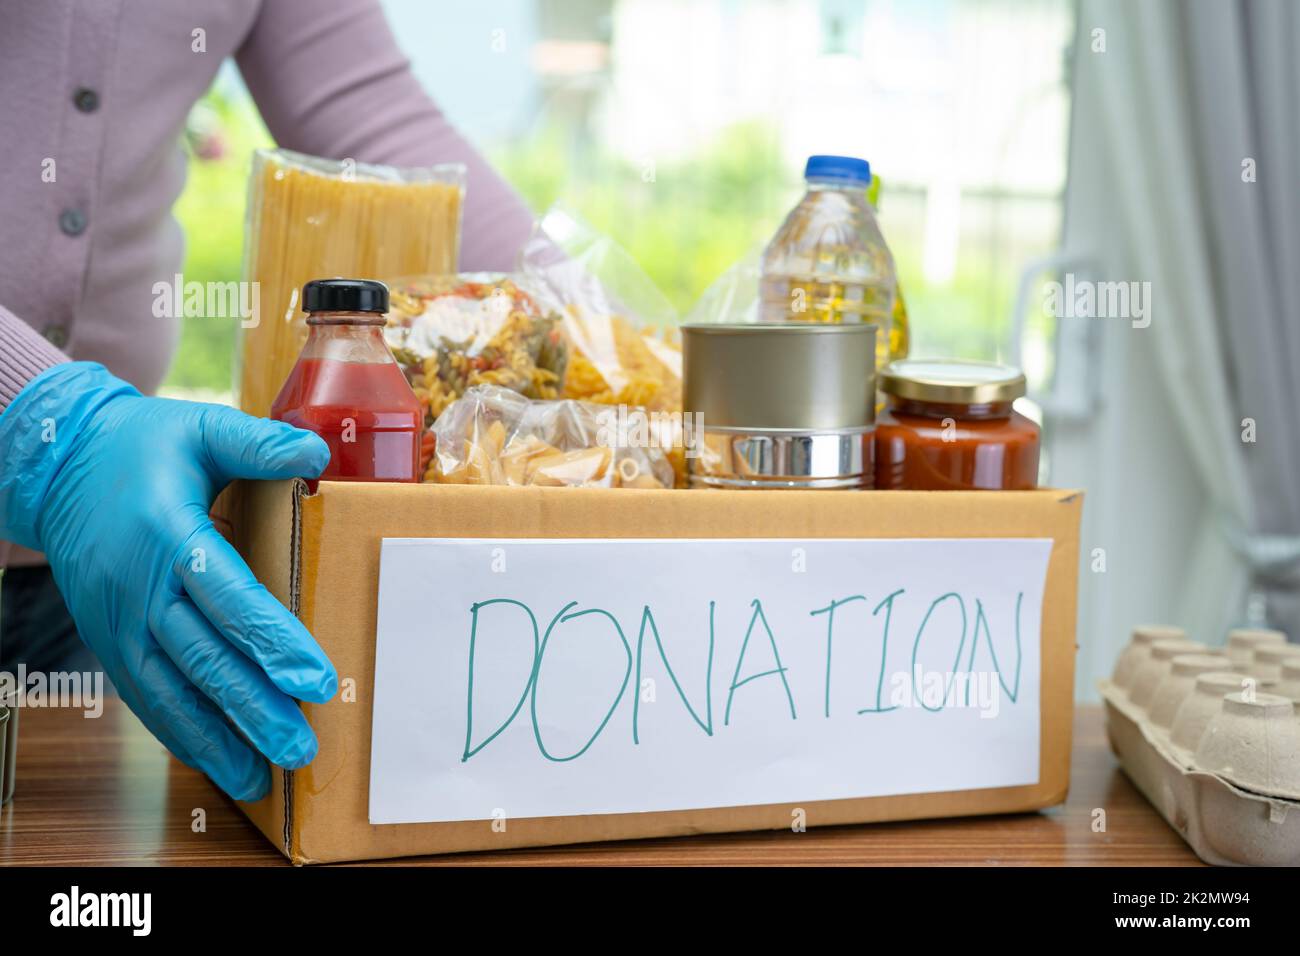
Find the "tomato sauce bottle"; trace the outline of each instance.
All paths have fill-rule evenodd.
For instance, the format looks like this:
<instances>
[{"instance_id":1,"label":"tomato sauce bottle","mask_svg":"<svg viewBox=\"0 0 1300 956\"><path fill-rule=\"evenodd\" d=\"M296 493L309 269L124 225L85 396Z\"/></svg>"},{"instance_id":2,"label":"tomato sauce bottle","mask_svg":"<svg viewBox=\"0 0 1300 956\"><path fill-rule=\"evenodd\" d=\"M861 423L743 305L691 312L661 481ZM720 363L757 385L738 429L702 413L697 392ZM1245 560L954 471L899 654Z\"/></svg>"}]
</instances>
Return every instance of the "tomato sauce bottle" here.
<instances>
[{"instance_id":1,"label":"tomato sauce bottle","mask_svg":"<svg viewBox=\"0 0 1300 956\"><path fill-rule=\"evenodd\" d=\"M270 417L317 433L329 446L331 457L321 480L419 482L423 410L383 337L389 294L386 285L371 280L329 279L308 282L302 290L303 309L308 313L308 338L297 362L273 404Z\"/></svg>"}]
</instances>

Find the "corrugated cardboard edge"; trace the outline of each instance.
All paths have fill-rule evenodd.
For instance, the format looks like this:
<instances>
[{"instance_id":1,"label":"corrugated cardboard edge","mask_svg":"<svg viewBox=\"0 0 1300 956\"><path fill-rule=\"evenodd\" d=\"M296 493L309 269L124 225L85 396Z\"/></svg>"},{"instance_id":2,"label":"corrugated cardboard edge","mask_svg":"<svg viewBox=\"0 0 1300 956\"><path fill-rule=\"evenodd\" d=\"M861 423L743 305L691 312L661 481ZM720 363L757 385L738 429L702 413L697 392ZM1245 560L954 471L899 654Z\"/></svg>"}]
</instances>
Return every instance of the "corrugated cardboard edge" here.
<instances>
[{"instance_id":1,"label":"corrugated cardboard edge","mask_svg":"<svg viewBox=\"0 0 1300 956\"><path fill-rule=\"evenodd\" d=\"M896 537L1053 537L1044 597L1039 782L1030 786L803 803L812 826L1035 810L1061 803L1068 792L1081 492L1048 490L1007 493L851 493L857 502L848 510L845 493L621 491L321 484L319 494L304 498L302 483L252 483L246 511L264 516L258 526L244 525L246 557L267 586L312 629L344 678L355 680L358 703L302 706L322 745L316 761L296 774L278 773L271 796L244 809L264 833L297 864L599 841L790 827L792 804L669 812L510 820L505 834L492 831L488 822L372 826L367 820L373 647L379 543L383 537L419 535L474 536L669 537L658 518L667 506L683 536ZM343 572L364 585L347 596L318 588L321 576L336 586ZM792 519L779 535L772 530L772 505ZM960 533L950 530L960 515ZM844 523L846 509L857 519Z\"/></svg>"},{"instance_id":2,"label":"corrugated cardboard edge","mask_svg":"<svg viewBox=\"0 0 1300 956\"><path fill-rule=\"evenodd\" d=\"M267 590L296 615L299 611L301 567L300 558L300 502L306 483L296 482L237 482L229 486L212 506L212 517L219 530L236 545ZM287 856L292 859L292 771L272 767L272 790L260 801L239 803L240 807L261 832ZM252 525L256 515L257 529Z\"/></svg>"}]
</instances>

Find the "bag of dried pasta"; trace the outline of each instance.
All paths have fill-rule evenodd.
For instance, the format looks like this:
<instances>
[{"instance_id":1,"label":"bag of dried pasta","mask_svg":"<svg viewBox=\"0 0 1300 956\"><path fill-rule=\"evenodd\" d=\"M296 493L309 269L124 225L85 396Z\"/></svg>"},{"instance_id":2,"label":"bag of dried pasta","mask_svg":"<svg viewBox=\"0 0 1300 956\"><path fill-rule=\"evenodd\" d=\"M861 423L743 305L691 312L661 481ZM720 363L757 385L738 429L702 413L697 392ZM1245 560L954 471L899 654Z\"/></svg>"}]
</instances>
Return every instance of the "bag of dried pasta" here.
<instances>
[{"instance_id":1,"label":"bag of dried pasta","mask_svg":"<svg viewBox=\"0 0 1300 956\"><path fill-rule=\"evenodd\" d=\"M568 348L560 329L560 316L542 305L510 276L484 274L406 277L390 281L390 310L384 335L426 410L426 424L432 424L445 409L469 389L479 385L496 385L535 399L553 399L561 396L568 359Z\"/></svg>"},{"instance_id":2,"label":"bag of dried pasta","mask_svg":"<svg viewBox=\"0 0 1300 956\"><path fill-rule=\"evenodd\" d=\"M432 428L436 450L425 478L438 483L557 487L670 488L675 477L662 449L649 443L624 441L628 429L621 429L617 411L607 406L571 400L538 401L501 387L486 385L473 387L446 408Z\"/></svg>"},{"instance_id":3,"label":"bag of dried pasta","mask_svg":"<svg viewBox=\"0 0 1300 956\"><path fill-rule=\"evenodd\" d=\"M682 410L682 354L677 312L625 251L606 236L601 235L569 211L557 205L542 218L522 251L520 273L540 298L559 315L570 355L562 394L565 398L679 415ZM678 477L684 481L683 449L676 447L668 453Z\"/></svg>"}]
</instances>

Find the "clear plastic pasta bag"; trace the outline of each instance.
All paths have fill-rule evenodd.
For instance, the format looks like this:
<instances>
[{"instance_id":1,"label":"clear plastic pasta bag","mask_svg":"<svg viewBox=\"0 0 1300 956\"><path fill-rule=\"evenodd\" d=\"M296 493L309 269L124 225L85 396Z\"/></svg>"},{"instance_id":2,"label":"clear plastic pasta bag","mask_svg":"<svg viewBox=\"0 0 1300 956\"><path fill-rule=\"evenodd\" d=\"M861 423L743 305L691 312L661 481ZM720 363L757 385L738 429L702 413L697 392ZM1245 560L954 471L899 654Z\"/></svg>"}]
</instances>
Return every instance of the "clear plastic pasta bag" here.
<instances>
[{"instance_id":1,"label":"clear plastic pasta bag","mask_svg":"<svg viewBox=\"0 0 1300 956\"><path fill-rule=\"evenodd\" d=\"M651 413L651 428L660 447L667 449L678 487L686 487L682 426L682 353L678 313L626 251L559 204L543 215L521 253L520 273L531 289L560 314L569 353L562 397Z\"/></svg>"},{"instance_id":2,"label":"clear plastic pasta bag","mask_svg":"<svg viewBox=\"0 0 1300 956\"><path fill-rule=\"evenodd\" d=\"M431 424L453 402L475 385L497 385L536 399L558 399L563 388L569 348L562 332L560 314L540 304L515 276L495 274L462 274L385 279L390 289L390 308L384 336L426 410L426 424Z\"/></svg>"},{"instance_id":3,"label":"clear plastic pasta bag","mask_svg":"<svg viewBox=\"0 0 1300 956\"><path fill-rule=\"evenodd\" d=\"M306 337L305 316L300 309L300 288L311 279L334 277L373 278L386 275L441 274L455 272L458 257L465 174L464 165L450 164L410 169L326 159L277 149L256 151L250 176L245 235L244 278L257 293L255 316L242 328L236 387L240 409L264 417L298 357Z\"/></svg>"},{"instance_id":4,"label":"clear plastic pasta bag","mask_svg":"<svg viewBox=\"0 0 1300 956\"><path fill-rule=\"evenodd\" d=\"M650 441L628 441L630 431L616 408L576 400L534 401L506 388L487 385L473 387L446 408L431 430L437 445L425 480L443 483L518 486L634 488L672 488L675 474L663 451Z\"/></svg>"},{"instance_id":5,"label":"clear plastic pasta bag","mask_svg":"<svg viewBox=\"0 0 1300 956\"><path fill-rule=\"evenodd\" d=\"M686 314L685 321L692 324L711 323L755 323L760 321L759 308L759 289L761 274L762 246L754 249L725 272L708 287Z\"/></svg>"},{"instance_id":6,"label":"clear plastic pasta bag","mask_svg":"<svg viewBox=\"0 0 1300 956\"><path fill-rule=\"evenodd\" d=\"M542 217L521 253L520 272L533 290L562 316L562 326L571 351L562 397L614 405L639 406L653 411L680 412L682 361L678 313L624 249L561 206L554 206Z\"/></svg>"}]
</instances>

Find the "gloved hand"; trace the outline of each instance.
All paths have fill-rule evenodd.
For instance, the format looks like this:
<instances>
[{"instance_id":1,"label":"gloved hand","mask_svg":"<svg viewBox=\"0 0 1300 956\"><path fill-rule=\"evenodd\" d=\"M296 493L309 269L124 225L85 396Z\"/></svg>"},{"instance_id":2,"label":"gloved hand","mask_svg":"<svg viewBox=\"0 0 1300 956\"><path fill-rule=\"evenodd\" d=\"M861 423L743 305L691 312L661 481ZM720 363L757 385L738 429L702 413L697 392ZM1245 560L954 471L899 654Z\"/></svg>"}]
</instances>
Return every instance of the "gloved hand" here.
<instances>
[{"instance_id":1,"label":"gloved hand","mask_svg":"<svg viewBox=\"0 0 1300 956\"><path fill-rule=\"evenodd\" d=\"M294 699L328 701L338 688L334 668L309 633L256 579L207 517L213 497L233 478L279 479L320 474L330 455L321 438L283 423L253 418L228 407L146 397L93 362L56 365L29 382L0 417L0 537L44 552L83 639L93 648L126 704L180 760L205 772L230 796L247 801L265 795L271 780L266 758L285 768L299 768L314 758L318 743Z\"/></svg>"}]
</instances>

